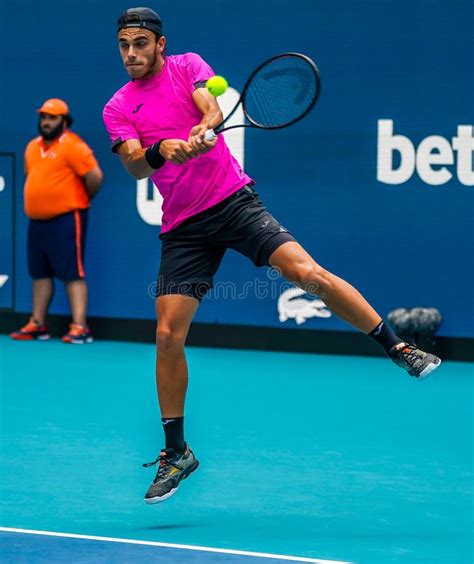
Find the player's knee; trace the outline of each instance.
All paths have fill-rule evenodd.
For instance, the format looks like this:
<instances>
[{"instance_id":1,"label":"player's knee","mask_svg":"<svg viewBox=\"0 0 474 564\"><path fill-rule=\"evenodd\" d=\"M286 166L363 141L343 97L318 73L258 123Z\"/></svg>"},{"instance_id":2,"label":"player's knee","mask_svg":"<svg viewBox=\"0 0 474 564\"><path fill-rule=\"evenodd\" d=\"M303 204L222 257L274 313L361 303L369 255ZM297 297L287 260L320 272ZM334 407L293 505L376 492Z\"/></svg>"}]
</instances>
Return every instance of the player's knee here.
<instances>
[{"instance_id":1,"label":"player's knee","mask_svg":"<svg viewBox=\"0 0 474 564\"><path fill-rule=\"evenodd\" d=\"M159 323L156 333L156 341L159 354L173 354L180 353L184 350L185 336L181 331L174 329L168 325L160 325Z\"/></svg>"}]
</instances>

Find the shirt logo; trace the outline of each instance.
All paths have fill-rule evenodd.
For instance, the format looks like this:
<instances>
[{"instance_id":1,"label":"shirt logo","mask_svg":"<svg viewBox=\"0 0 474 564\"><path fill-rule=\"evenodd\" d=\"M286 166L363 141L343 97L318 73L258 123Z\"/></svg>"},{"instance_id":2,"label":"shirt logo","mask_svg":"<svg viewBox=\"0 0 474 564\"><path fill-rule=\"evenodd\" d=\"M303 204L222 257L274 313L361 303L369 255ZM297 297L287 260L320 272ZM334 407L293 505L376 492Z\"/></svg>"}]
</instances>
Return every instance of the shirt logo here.
<instances>
[{"instance_id":1,"label":"shirt logo","mask_svg":"<svg viewBox=\"0 0 474 564\"><path fill-rule=\"evenodd\" d=\"M142 102L140 105L139 103L136 107L132 112L132 114L134 114L138 112L144 104Z\"/></svg>"},{"instance_id":2,"label":"shirt logo","mask_svg":"<svg viewBox=\"0 0 474 564\"><path fill-rule=\"evenodd\" d=\"M41 158L54 158L56 157L56 153L55 152L50 150L45 151L44 149L40 147L40 150Z\"/></svg>"}]
</instances>

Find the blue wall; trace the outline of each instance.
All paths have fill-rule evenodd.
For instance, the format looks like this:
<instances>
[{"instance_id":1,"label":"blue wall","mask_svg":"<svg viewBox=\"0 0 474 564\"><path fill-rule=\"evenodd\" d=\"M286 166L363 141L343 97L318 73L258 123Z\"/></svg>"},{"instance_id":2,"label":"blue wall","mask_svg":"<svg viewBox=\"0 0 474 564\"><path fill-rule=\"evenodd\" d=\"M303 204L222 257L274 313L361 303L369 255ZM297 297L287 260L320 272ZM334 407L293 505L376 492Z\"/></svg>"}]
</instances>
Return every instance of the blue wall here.
<instances>
[{"instance_id":1,"label":"blue wall","mask_svg":"<svg viewBox=\"0 0 474 564\"><path fill-rule=\"evenodd\" d=\"M163 16L170 54L195 50L239 90L253 66L274 53L299 50L315 58L322 72L323 94L311 116L283 132L247 132L245 139L245 167L267 205L322 265L353 283L384 316L396 306L438 306L445 319L440 333L449 336L474 336L472 297L472 231L473 187L469 185L472 149L451 150L458 126L473 125L473 72L472 65L474 8L472 2L456 0L366 1L207 0L172 2L153 5ZM26 221L22 211L22 156L25 145L36 133L35 109L48 97L66 98L75 117L75 130L93 147L107 179L92 208L86 264L91 290L90 314L95 316L153 318L154 303L148 292L158 270L160 252L159 227L146 224L136 211L136 184L111 152L101 116L103 105L127 79L117 52L115 22L121 11L131 5L122 1L14 1L7 2L0 21L4 51L0 61L3 82L0 92L0 151L17 154L16 311L26 312L30 310L31 282L27 276L25 251ZM281 290L264 269L256 270L246 259L229 252L216 279L221 282L234 281L240 291L247 280L265 281L272 296L261 299L252 290L244 300L206 298L196 317L197 321L274 326L297 327L293 319L280 323L276 304ZM435 134L430 157L429 139L416 160L419 170L401 184L389 184L391 173L386 166L408 168L415 147ZM393 120L394 135L404 135L408 153L387 152L400 138L377 140L378 120ZM335 317L314 318L300 325L305 328L350 329ZM429 165L439 151L452 178L444 184L427 183L443 165ZM9 206L11 183L0 194L0 222ZM67 313L67 306L62 290L54 300L52 312ZM0 291L0 306L9 304L11 280ZM0 159L0 175L10 178L9 159Z\"/></svg>"}]
</instances>

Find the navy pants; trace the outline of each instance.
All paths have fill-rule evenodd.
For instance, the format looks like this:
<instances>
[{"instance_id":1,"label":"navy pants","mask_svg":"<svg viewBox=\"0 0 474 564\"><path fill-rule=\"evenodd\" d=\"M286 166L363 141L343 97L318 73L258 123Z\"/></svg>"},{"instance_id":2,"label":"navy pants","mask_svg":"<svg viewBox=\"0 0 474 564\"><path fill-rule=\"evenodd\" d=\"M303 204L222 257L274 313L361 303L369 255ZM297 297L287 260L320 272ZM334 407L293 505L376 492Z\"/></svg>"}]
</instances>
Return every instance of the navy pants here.
<instances>
[{"instance_id":1,"label":"navy pants","mask_svg":"<svg viewBox=\"0 0 474 564\"><path fill-rule=\"evenodd\" d=\"M28 260L28 267L30 275L33 279L48 278L57 278L65 282L84 278L85 274L83 265L88 217L88 210L75 210L47 220L29 220L27 248Z\"/></svg>"}]
</instances>

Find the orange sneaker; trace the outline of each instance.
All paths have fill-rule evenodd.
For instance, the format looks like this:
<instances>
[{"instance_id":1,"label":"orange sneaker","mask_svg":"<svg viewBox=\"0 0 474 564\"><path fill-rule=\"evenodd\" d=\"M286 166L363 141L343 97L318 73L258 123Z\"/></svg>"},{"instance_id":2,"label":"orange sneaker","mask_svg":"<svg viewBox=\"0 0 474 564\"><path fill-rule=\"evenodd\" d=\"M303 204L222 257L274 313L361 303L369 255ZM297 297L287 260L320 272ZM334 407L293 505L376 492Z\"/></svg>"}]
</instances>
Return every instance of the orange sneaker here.
<instances>
[{"instance_id":1,"label":"orange sneaker","mask_svg":"<svg viewBox=\"0 0 474 564\"><path fill-rule=\"evenodd\" d=\"M75 344L81 344L92 343L93 339L89 329L85 326L71 322L68 333L61 338L64 343Z\"/></svg>"},{"instance_id":2,"label":"orange sneaker","mask_svg":"<svg viewBox=\"0 0 474 564\"><path fill-rule=\"evenodd\" d=\"M49 340L50 338L47 327L39 324L32 316L24 327L10 334L10 338L17 340Z\"/></svg>"}]
</instances>

